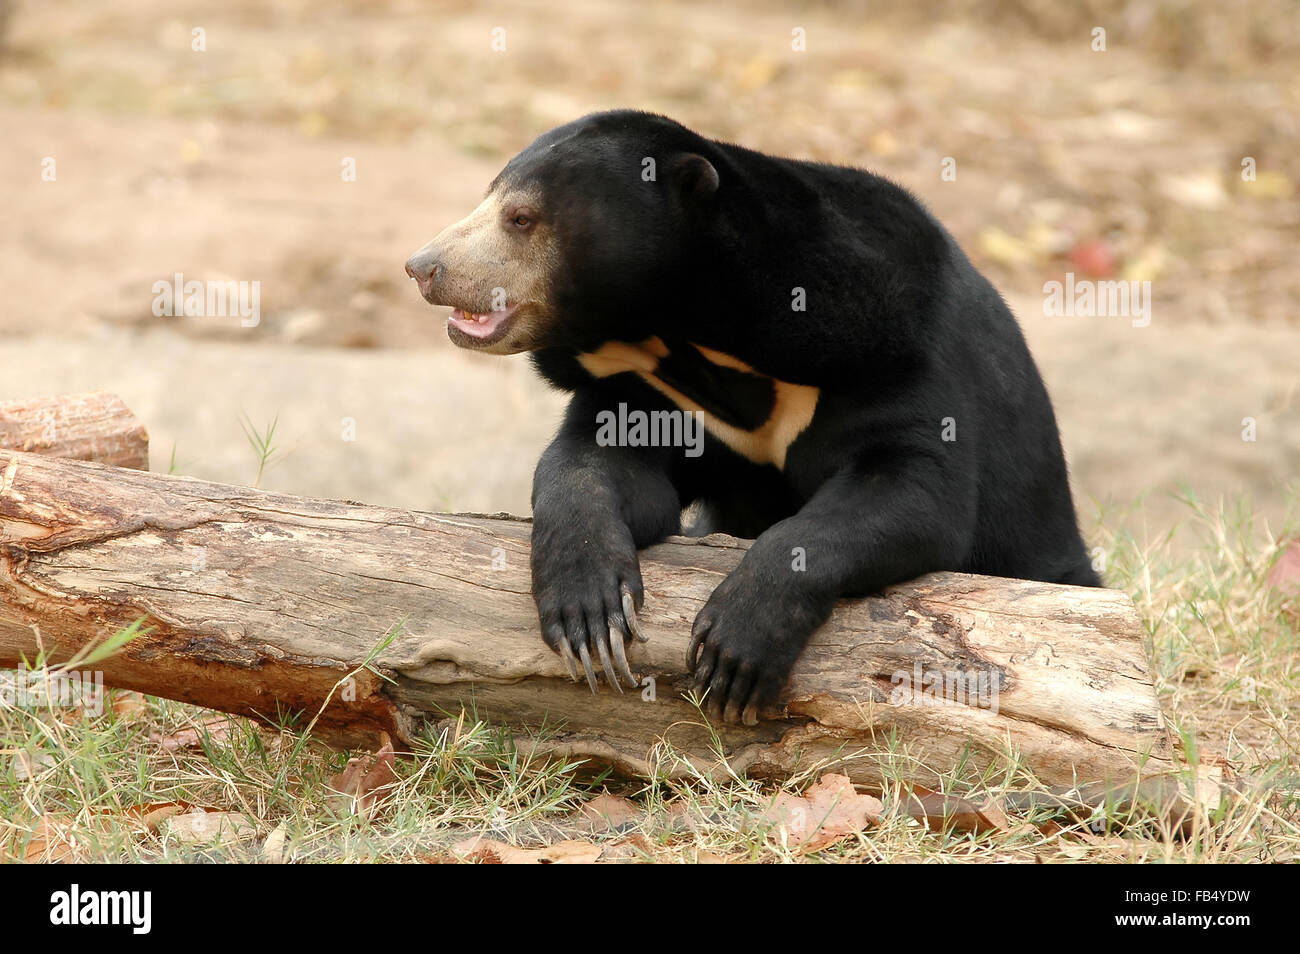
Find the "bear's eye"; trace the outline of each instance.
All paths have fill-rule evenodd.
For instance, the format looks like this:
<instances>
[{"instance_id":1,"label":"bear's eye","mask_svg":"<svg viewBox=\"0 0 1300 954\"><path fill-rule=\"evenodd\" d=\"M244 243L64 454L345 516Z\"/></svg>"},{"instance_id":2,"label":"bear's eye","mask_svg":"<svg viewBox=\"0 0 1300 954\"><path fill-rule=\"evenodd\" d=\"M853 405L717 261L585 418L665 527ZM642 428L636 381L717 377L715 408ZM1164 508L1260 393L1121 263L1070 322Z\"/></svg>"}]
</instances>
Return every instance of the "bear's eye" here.
<instances>
[{"instance_id":1,"label":"bear's eye","mask_svg":"<svg viewBox=\"0 0 1300 954\"><path fill-rule=\"evenodd\" d=\"M532 226L534 219L532 211L526 208L521 208L516 210L511 216L509 220L511 226L516 229L521 230L525 230Z\"/></svg>"}]
</instances>

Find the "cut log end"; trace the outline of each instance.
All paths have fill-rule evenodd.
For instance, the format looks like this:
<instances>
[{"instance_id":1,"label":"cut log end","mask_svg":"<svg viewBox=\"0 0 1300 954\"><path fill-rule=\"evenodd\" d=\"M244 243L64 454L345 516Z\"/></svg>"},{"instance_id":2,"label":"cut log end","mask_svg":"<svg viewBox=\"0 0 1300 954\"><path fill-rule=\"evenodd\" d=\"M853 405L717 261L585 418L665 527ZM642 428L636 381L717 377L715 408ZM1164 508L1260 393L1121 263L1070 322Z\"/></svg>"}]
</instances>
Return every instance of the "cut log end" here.
<instances>
[{"instance_id":1,"label":"cut log end","mask_svg":"<svg viewBox=\"0 0 1300 954\"><path fill-rule=\"evenodd\" d=\"M0 402L0 448L37 453L47 456L98 462L138 470L147 470L149 465L149 440L145 427L118 397L105 391L80 394Z\"/></svg>"}]
</instances>

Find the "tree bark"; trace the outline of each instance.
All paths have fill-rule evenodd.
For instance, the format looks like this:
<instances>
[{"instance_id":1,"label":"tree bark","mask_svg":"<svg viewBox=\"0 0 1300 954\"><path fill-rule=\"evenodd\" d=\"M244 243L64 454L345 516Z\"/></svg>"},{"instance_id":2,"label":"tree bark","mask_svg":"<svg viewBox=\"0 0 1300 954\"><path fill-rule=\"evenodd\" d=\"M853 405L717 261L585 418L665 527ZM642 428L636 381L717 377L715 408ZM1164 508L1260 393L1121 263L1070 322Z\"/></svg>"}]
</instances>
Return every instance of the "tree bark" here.
<instances>
[{"instance_id":1,"label":"tree bark","mask_svg":"<svg viewBox=\"0 0 1300 954\"><path fill-rule=\"evenodd\" d=\"M1130 780L1172 769L1172 754L1133 605L1120 592L941 572L889 589L880 596L841 602L800 659L782 699L755 727L710 725L682 694L690 624L710 593L743 555L747 542L724 536L673 539L641 553L646 599L639 618L649 643L631 643L627 654L643 688L591 693L540 640L529 584L529 523L514 517L423 513L301 497L0 450L0 664L11 666L41 650L58 660L142 617L149 630L100 666L106 683L273 721L292 711L338 740L364 744L382 732L409 741L423 720L470 713L509 726L529 745L635 775L728 771L784 778L821 762L869 786L897 776L934 788L945 774L1004 765L1008 753L1047 786ZM331 690L392 630L397 635L372 663L391 683L363 668L321 708ZM925 692L935 674L949 677L944 693Z\"/></svg>"},{"instance_id":2,"label":"tree bark","mask_svg":"<svg viewBox=\"0 0 1300 954\"><path fill-rule=\"evenodd\" d=\"M90 393L0 402L0 448L40 453L47 456L97 461L121 467L147 470L149 465L149 440L145 427L116 395L105 392Z\"/></svg>"}]
</instances>

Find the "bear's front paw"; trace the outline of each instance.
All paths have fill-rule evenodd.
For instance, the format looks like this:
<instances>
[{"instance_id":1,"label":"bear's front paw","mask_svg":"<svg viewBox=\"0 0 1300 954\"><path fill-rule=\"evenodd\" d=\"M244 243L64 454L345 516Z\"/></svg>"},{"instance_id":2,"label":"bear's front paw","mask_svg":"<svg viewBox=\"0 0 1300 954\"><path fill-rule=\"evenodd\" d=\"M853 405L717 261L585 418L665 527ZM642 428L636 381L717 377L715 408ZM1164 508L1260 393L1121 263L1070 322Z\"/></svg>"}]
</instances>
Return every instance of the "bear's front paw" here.
<instances>
[{"instance_id":1,"label":"bear's front paw","mask_svg":"<svg viewBox=\"0 0 1300 954\"><path fill-rule=\"evenodd\" d=\"M642 584L635 547L631 539L605 544L597 533L584 534L582 540L567 534L534 534L532 562L533 590L545 642L563 657L574 681L578 679L577 664L579 660L593 693L599 686L592 658L598 659L608 683L621 692L620 676L634 689L640 682L630 669L624 645L632 635L644 642L635 613L643 598Z\"/></svg>"},{"instance_id":2,"label":"bear's front paw","mask_svg":"<svg viewBox=\"0 0 1300 954\"><path fill-rule=\"evenodd\" d=\"M687 665L694 676L693 689L703 697L706 710L730 723L756 724L759 707L771 703L784 686L794 664L814 630L825 620L830 608L801 594L789 593L742 575L743 566L721 583L694 621Z\"/></svg>"}]
</instances>

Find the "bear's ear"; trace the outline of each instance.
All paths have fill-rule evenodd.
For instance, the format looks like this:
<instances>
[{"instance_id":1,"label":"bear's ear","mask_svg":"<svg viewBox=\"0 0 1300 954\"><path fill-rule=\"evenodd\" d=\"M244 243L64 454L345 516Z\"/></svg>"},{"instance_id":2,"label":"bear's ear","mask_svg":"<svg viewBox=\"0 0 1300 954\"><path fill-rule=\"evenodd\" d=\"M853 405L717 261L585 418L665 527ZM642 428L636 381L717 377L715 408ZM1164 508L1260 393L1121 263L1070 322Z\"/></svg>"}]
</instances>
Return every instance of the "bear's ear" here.
<instances>
[{"instance_id":1,"label":"bear's ear","mask_svg":"<svg viewBox=\"0 0 1300 954\"><path fill-rule=\"evenodd\" d=\"M677 157L672 166L672 179L676 194L689 203L697 202L709 199L716 193L720 183L718 172L712 163L701 154L687 153Z\"/></svg>"}]
</instances>

